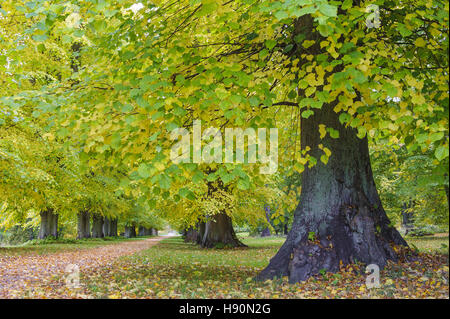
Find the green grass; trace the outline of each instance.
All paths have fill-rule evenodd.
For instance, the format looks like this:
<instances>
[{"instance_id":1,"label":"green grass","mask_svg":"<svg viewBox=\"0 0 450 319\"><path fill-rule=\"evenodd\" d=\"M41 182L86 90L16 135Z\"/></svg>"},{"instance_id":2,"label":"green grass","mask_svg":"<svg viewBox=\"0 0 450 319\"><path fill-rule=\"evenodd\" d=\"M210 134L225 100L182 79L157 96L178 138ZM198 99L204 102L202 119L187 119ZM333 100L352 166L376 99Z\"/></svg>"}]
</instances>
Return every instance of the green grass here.
<instances>
[{"instance_id":1,"label":"green grass","mask_svg":"<svg viewBox=\"0 0 450 319\"><path fill-rule=\"evenodd\" d=\"M449 254L449 236L438 237L430 236L426 236L422 237L407 237L405 238L411 248L417 248L420 252L431 253L436 253Z\"/></svg>"}]
</instances>

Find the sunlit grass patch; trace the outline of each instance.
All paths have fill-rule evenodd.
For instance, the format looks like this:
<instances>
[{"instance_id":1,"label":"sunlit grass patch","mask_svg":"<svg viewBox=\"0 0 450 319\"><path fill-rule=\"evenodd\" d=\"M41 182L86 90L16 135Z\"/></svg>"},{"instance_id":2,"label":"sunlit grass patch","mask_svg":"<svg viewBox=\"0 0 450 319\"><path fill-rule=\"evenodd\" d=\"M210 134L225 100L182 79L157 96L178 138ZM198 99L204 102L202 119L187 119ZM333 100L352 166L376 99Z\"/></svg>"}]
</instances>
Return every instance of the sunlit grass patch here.
<instances>
[{"instance_id":1,"label":"sunlit grass patch","mask_svg":"<svg viewBox=\"0 0 450 319\"><path fill-rule=\"evenodd\" d=\"M409 245L413 248L417 248L419 251L429 253L434 253L436 252L449 255L449 236L439 236L441 237L433 236L426 236L424 237L407 237L406 239Z\"/></svg>"}]
</instances>

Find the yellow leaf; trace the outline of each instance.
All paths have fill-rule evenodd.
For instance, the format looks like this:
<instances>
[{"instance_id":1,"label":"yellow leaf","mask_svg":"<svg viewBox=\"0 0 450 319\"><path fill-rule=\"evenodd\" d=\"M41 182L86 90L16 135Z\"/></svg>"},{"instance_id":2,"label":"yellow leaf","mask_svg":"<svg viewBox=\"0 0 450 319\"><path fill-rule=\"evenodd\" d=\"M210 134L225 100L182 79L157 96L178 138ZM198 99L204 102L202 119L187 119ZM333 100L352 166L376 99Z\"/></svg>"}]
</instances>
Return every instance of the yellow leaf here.
<instances>
[{"instance_id":1,"label":"yellow leaf","mask_svg":"<svg viewBox=\"0 0 450 319\"><path fill-rule=\"evenodd\" d=\"M326 135L326 126L322 124L320 124L319 127L320 138L323 139Z\"/></svg>"},{"instance_id":2,"label":"yellow leaf","mask_svg":"<svg viewBox=\"0 0 450 319\"><path fill-rule=\"evenodd\" d=\"M425 40L422 38L417 38L415 42L415 45L418 47L424 47L426 44Z\"/></svg>"}]
</instances>

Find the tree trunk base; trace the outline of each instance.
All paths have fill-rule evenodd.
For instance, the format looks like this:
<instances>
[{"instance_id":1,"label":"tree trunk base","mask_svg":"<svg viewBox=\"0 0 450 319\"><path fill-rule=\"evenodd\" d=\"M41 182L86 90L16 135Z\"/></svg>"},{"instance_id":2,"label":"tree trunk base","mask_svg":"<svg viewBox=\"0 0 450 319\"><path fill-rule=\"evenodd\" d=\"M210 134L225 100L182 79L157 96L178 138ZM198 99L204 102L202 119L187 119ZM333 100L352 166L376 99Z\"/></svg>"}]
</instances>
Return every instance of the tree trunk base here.
<instances>
[{"instance_id":1,"label":"tree trunk base","mask_svg":"<svg viewBox=\"0 0 450 319\"><path fill-rule=\"evenodd\" d=\"M228 247L232 248L237 247L248 247L238 240L233 229L231 217L224 213L220 213L212 217L206 222L204 235L201 243L201 247L206 248L221 248Z\"/></svg>"}]
</instances>

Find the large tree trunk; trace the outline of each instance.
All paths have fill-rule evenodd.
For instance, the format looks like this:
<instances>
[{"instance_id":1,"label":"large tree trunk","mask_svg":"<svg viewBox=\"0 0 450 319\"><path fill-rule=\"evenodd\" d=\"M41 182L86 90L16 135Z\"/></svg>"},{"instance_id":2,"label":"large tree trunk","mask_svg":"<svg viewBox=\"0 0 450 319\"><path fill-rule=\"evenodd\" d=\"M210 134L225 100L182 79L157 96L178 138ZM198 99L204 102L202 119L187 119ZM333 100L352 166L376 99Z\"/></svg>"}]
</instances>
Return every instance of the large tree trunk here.
<instances>
[{"instance_id":1,"label":"large tree trunk","mask_svg":"<svg viewBox=\"0 0 450 319\"><path fill-rule=\"evenodd\" d=\"M132 238L136 237L136 230L134 225L132 226L125 226L125 228L124 237L128 238Z\"/></svg>"},{"instance_id":2,"label":"large tree trunk","mask_svg":"<svg viewBox=\"0 0 450 319\"><path fill-rule=\"evenodd\" d=\"M93 214L92 227L92 238L102 238L104 237L103 228L104 219L103 216L97 214Z\"/></svg>"},{"instance_id":3,"label":"large tree trunk","mask_svg":"<svg viewBox=\"0 0 450 319\"><path fill-rule=\"evenodd\" d=\"M220 213L213 216L207 220L205 227L205 232L202 241L201 246L205 248L211 248L221 246L221 245L229 247L245 247L245 245L238 240L233 229L231 217L224 213Z\"/></svg>"},{"instance_id":4,"label":"large tree trunk","mask_svg":"<svg viewBox=\"0 0 450 319\"><path fill-rule=\"evenodd\" d=\"M40 239L44 239L51 236L55 238L59 237L58 236L57 227L58 229L58 215L53 213L53 209L48 209L40 212L41 221L39 233L38 238Z\"/></svg>"},{"instance_id":5,"label":"large tree trunk","mask_svg":"<svg viewBox=\"0 0 450 319\"><path fill-rule=\"evenodd\" d=\"M90 238L90 213L87 211L83 211L78 213L77 218L78 216L77 231L77 239L88 238Z\"/></svg>"},{"instance_id":6,"label":"large tree trunk","mask_svg":"<svg viewBox=\"0 0 450 319\"><path fill-rule=\"evenodd\" d=\"M332 105L326 104L320 109L314 109L314 115L307 119L301 118L301 146L304 150L308 145L312 150L308 153L318 159L325 153L318 147L321 144L331 150L332 154L327 165L320 161L311 168L306 167L302 177L302 190L299 205L294 214L294 221L286 241L275 256L257 278L262 280L275 277L288 276L291 283L305 280L323 269L332 272L339 270L340 260L344 265L358 261L368 264L376 264L382 269L388 260L397 260L392 244L407 245L396 229L391 226L382 205L372 176L367 139L358 139L355 129L341 125ZM324 139L320 139L318 127L320 123L339 131L340 137L335 140L327 135Z\"/></svg>"}]
</instances>

